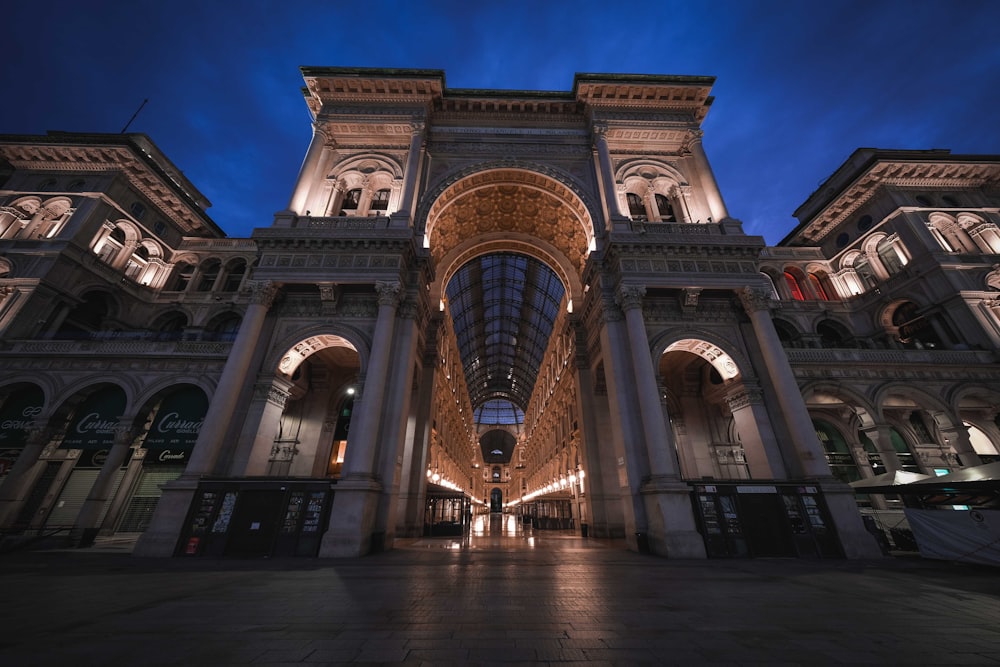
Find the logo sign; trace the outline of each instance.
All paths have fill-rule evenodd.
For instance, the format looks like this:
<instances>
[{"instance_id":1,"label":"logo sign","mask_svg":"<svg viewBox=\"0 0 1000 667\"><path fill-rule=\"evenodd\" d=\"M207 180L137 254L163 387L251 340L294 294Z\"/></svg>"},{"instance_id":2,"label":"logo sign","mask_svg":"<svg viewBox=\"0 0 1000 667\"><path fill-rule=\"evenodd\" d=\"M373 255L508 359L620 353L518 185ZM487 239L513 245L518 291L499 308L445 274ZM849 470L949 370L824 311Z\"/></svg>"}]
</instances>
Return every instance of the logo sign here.
<instances>
[{"instance_id":1,"label":"logo sign","mask_svg":"<svg viewBox=\"0 0 1000 667\"><path fill-rule=\"evenodd\" d=\"M88 450L108 449L113 445L119 418L124 413L126 398L124 392L116 387L96 392L82 402L76 411L60 447Z\"/></svg>"},{"instance_id":2,"label":"logo sign","mask_svg":"<svg viewBox=\"0 0 1000 667\"><path fill-rule=\"evenodd\" d=\"M23 448L26 443L30 430L36 426L36 419L42 414L44 399L42 391L36 386L11 394L0 408L0 448Z\"/></svg>"},{"instance_id":3,"label":"logo sign","mask_svg":"<svg viewBox=\"0 0 1000 667\"><path fill-rule=\"evenodd\" d=\"M208 399L200 389L193 387L186 387L170 394L164 398L156 412L150 429L142 445L147 449L146 464L174 464L185 463L190 456L205 418L208 406Z\"/></svg>"}]
</instances>

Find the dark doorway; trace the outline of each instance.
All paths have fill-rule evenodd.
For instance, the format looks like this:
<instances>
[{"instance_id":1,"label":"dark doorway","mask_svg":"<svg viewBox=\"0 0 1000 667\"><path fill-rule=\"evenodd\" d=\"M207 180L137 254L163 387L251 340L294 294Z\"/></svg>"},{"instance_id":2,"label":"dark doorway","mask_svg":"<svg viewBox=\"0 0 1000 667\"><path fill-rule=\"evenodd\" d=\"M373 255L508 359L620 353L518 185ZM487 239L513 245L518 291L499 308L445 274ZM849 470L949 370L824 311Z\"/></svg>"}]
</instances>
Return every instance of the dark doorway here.
<instances>
[{"instance_id":1,"label":"dark doorway","mask_svg":"<svg viewBox=\"0 0 1000 667\"><path fill-rule=\"evenodd\" d=\"M739 494L740 515L751 554L755 557L795 557L796 553L790 536L783 504L779 495L775 493Z\"/></svg>"},{"instance_id":2,"label":"dark doorway","mask_svg":"<svg viewBox=\"0 0 1000 667\"><path fill-rule=\"evenodd\" d=\"M240 493L234 510L225 551L225 556L254 557L262 557L270 555L283 509L284 491L278 490L251 490Z\"/></svg>"},{"instance_id":3,"label":"dark doorway","mask_svg":"<svg viewBox=\"0 0 1000 667\"><path fill-rule=\"evenodd\" d=\"M501 513L503 508L502 491L498 487L491 490L490 497L490 511L494 513Z\"/></svg>"}]
</instances>

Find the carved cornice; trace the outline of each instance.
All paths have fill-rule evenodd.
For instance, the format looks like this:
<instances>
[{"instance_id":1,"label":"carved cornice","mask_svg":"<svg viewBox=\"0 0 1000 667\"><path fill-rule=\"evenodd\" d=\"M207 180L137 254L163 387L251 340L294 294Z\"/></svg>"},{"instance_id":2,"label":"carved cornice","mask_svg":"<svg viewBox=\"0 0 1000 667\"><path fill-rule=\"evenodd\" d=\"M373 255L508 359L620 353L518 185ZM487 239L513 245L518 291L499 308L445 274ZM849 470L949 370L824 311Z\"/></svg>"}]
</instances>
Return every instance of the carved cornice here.
<instances>
[{"instance_id":1,"label":"carved cornice","mask_svg":"<svg viewBox=\"0 0 1000 667\"><path fill-rule=\"evenodd\" d=\"M186 233L208 233L215 224L205 220L202 210L176 193L179 186L157 173L143 160L136 156L130 146L103 145L63 145L22 143L0 145L0 153L18 169L72 172L102 172L117 171L124 174L132 187L139 191L153 203L159 212L168 217Z\"/></svg>"}]
</instances>

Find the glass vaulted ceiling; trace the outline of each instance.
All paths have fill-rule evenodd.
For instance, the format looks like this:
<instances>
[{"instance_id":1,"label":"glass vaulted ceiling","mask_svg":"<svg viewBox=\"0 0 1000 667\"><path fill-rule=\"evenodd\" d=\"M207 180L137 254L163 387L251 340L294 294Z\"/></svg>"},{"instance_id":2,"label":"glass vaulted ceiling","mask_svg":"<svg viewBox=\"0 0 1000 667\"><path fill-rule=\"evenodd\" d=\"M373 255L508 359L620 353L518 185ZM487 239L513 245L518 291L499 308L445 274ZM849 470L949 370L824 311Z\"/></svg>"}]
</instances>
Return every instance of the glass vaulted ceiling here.
<instances>
[{"instance_id":1,"label":"glass vaulted ceiling","mask_svg":"<svg viewBox=\"0 0 1000 667\"><path fill-rule=\"evenodd\" d=\"M446 291L473 409L480 423L520 423L527 408L564 293L564 288L554 272L541 262L528 256L506 253L480 256L463 265L450 281ZM508 412L500 407L507 401L512 405ZM498 417L502 414L512 415L504 419Z\"/></svg>"}]
</instances>

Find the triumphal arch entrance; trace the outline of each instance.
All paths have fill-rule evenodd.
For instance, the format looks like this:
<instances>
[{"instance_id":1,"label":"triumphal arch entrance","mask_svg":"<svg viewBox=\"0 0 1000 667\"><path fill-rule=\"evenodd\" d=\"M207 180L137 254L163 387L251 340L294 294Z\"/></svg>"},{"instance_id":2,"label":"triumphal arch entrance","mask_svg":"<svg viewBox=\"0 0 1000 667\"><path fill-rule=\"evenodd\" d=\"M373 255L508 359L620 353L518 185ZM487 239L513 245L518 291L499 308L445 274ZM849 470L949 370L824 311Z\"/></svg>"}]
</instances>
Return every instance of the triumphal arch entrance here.
<instances>
[{"instance_id":1,"label":"triumphal arch entrance","mask_svg":"<svg viewBox=\"0 0 1000 667\"><path fill-rule=\"evenodd\" d=\"M260 256L247 283L253 293L183 476L166 486L152 523L135 550L143 555L258 554L354 556L392 547L401 538L460 534L477 514L504 514L534 528L625 540L631 548L677 558L729 555L872 555L875 547L864 531L849 489L833 479L770 317L773 287L757 266L764 239L746 234L726 209L701 144L713 80L709 77L577 75L569 92L448 89L442 71L304 68L304 97L314 119L313 137L287 209L252 234Z\"/></svg>"}]
</instances>

